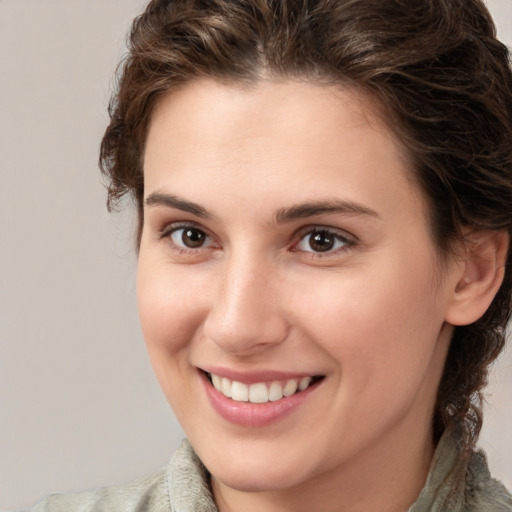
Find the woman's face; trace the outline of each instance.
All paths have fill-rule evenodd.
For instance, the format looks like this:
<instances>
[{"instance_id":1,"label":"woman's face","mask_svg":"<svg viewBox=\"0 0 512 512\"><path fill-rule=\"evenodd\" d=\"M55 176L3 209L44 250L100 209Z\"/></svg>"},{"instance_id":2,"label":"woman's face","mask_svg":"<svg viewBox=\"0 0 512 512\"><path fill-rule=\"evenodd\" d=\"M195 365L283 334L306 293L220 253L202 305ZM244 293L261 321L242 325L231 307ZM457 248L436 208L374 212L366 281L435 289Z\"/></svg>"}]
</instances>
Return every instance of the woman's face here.
<instances>
[{"instance_id":1,"label":"woman's face","mask_svg":"<svg viewBox=\"0 0 512 512\"><path fill-rule=\"evenodd\" d=\"M219 483L239 490L270 490L290 488L329 475L401 456L405 446L430 458L430 425L435 396L452 330L444 321L459 271L458 264L450 261L441 275L429 231L425 201L413 180L406 160L371 100L355 92L293 81L263 82L248 90L203 79L189 84L159 101L151 121L144 160L145 204L138 274L138 297L142 327L156 376L194 448Z\"/></svg>"}]
</instances>

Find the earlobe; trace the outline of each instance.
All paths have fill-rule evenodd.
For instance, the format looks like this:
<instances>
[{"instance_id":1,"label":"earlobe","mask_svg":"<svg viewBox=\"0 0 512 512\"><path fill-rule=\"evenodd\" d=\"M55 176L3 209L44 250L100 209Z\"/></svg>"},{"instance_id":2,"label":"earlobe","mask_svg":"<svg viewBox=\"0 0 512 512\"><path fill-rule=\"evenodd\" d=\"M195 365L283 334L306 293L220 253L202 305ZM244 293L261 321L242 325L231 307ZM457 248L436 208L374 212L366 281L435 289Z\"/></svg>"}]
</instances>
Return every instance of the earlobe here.
<instances>
[{"instance_id":1,"label":"earlobe","mask_svg":"<svg viewBox=\"0 0 512 512\"><path fill-rule=\"evenodd\" d=\"M493 231L483 230L464 234L465 238L462 244L464 254L460 256L459 272L446 313L445 321L453 325L468 325L478 320L489 307L500 287L504 277L505 265L509 243L509 237L507 231Z\"/></svg>"}]
</instances>

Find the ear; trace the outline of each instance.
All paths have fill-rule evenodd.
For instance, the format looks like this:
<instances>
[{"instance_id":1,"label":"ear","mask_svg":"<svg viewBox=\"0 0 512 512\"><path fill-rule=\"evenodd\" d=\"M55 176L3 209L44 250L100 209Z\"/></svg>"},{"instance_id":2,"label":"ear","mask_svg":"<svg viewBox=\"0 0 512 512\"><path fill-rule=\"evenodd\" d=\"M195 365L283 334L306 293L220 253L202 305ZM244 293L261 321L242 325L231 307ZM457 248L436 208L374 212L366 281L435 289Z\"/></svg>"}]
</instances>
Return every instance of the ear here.
<instances>
[{"instance_id":1,"label":"ear","mask_svg":"<svg viewBox=\"0 0 512 512\"><path fill-rule=\"evenodd\" d=\"M505 271L505 265L509 243L509 237L506 231L498 231L483 230L474 232L465 232L458 256L457 275L446 312L445 321L453 325L467 325L476 321L485 313L492 302L502 283Z\"/></svg>"}]
</instances>

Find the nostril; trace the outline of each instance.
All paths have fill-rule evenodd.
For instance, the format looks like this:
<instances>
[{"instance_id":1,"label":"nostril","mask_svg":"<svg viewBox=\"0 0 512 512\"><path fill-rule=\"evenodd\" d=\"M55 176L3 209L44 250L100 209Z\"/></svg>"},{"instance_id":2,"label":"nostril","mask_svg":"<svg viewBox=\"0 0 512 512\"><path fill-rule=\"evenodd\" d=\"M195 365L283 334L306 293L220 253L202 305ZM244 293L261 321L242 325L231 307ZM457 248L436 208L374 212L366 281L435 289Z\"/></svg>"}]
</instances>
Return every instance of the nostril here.
<instances>
[{"instance_id":1,"label":"nostril","mask_svg":"<svg viewBox=\"0 0 512 512\"><path fill-rule=\"evenodd\" d=\"M209 318L205 323L204 332L207 338L218 346L226 353L236 355L248 355L262 351L282 342L287 338L289 330L285 321L276 314L272 319L272 314L265 318L262 314L259 318L254 317L244 322L232 317L224 317L221 321L216 321L215 318Z\"/></svg>"}]
</instances>

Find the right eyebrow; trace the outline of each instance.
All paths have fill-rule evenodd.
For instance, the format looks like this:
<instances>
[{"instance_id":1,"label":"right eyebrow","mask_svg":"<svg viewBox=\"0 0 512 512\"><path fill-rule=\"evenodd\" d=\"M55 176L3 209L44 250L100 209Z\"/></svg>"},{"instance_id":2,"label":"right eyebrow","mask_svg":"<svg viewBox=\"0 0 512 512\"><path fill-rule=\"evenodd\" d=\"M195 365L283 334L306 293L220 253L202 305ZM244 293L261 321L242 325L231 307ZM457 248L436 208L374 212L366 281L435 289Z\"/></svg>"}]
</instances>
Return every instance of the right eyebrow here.
<instances>
[{"instance_id":1,"label":"right eyebrow","mask_svg":"<svg viewBox=\"0 0 512 512\"><path fill-rule=\"evenodd\" d=\"M196 203L185 200L173 195L159 192L154 192L147 196L144 202L145 206L165 206L183 211L205 219L212 219L213 215L204 208Z\"/></svg>"}]
</instances>

